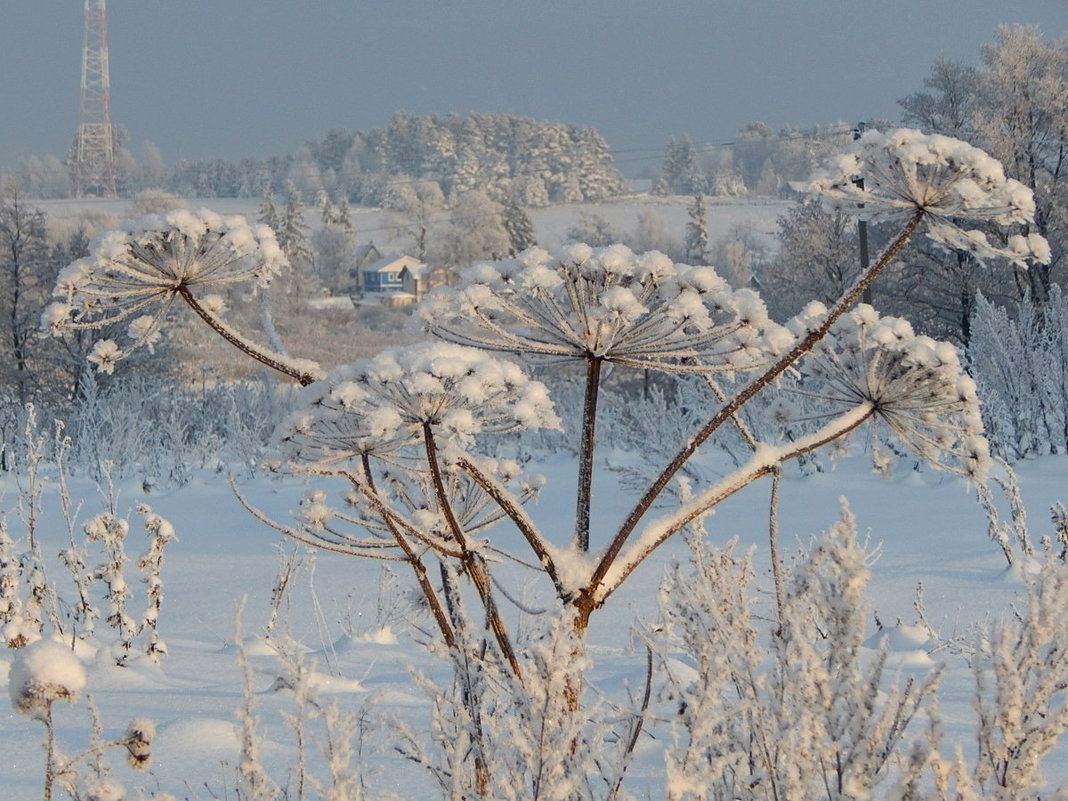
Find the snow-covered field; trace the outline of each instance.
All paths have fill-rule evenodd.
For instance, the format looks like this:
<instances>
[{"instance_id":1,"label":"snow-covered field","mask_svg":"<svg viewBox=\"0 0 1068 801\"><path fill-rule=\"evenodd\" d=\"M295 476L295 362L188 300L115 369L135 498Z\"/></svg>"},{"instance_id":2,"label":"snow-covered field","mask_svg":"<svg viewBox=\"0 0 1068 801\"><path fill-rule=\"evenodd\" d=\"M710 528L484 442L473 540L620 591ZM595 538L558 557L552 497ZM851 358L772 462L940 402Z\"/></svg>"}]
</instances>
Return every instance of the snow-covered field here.
<instances>
[{"instance_id":1,"label":"snow-covered field","mask_svg":"<svg viewBox=\"0 0 1068 801\"><path fill-rule=\"evenodd\" d=\"M566 204L529 210L539 243L544 248L554 250L562 243L568 230L576 225L583 213L602 217L623 233L634 231L642 211L652 211L663 220L666 232L683 241L691 198L678 196L660 197L648 195L635 195L600 203ZM793 205L793 201L756 197L752 198L706 198L709 242L713 242L726 235L736 225L745 224L770 247L774 246L778 218ZM111 224L137 214L133 201L121 199L36 200L35 203L58 225L76 225L83 220L94 226L102 221ZM350 210L359 245L373 242L384 252L404 248L405 243L398 239L395 215L378 208L357 207ZM260 201L248 198L194 199L182 201L190 208L206 207L223 214L240 214L255 220L259 213ZM319 225L318 213L309 207L305 219L313 228Z\"/></svg>"},{"instance_id":2,"label":"snow-covered field","mask_svg":"<svg viewBox=\"0 0 1068 801\"><path fill-rule=\"evenodd\" d=\"M263 637L272 613L272 591L287 542L244 510L221 473L202 471L183 487L152 487L136 475L115 484L116 512L132 521L127 545L134 617L145 609L144 590L133 562L149 543L136 506L144 504L173 524L178 538L167 546L162 566L163 600L158 626L168 652L158 665L139 659L117 668L114 633L98 620L98 637L77 652L88 673L82 700L54 705L59 746L69 756L90 745L90 697L99 711L105 739L121 736L131 718L151 718L157 729L150 769L134 773L115 750L109 753L111 769L134 798L162 791L188 799L235 799L242 733L238 711L246 705L245 686L251 688L262 759L276 781L292 788L297 761L305 754L312 775L325 776L321 719L305 719L307 743L298 749L292 716L300 711L281 678L288 670ZM779 508L779 540L787 554L836 522L845 498L873 554L867 618L873 647L885 628L891 678L917 678L943 666L939 697L947 754L958 744L970 763L975 751L974 678L966 657L980 625L1010 615L1022 582L987 535L987 519L967 485L956 477L900 463L890 478L872 473L865 455L857 451L821 472L785 472ZM332 700L366 725L354 731L355 757L373 794L411 799L433 797L436 791L423 769L393 752L397 720L425 728L431 701L413 678L413 670L446 679L450 669L423 645L432 626L417 605L407 573L337 554L301 551L297 570L283 597L273 641L291 639L312 671L310 684L320 701ZM589 693L621 702L645 680L643 633L649 634L658 619L658 589L667 566L689 558L685 544L677 536L646 561L591 620ZM711 541L755 548L757 605L769 625L775 613L767 546L769 485L760 481L723 502L705 523ZM0 717L0 801L39 800L45 763L44 727L6 706ZM582 211L602 215L620 230L632 230L643 209L652 207L674 233L684 231L688 199L637 197L610 203L536 210L532 215L542 244L553 249ZM570 454L534 450L529 468L550 478L531 513L543 531L572 531L576 464ZM1062 455L1016 465L1034 542L1052 533L1048 509L1057 501L1068 501L1068 461ZM601 547L633 503L613 466L648 459L648 453L614 451L603 455L596 469L591 543ZM638 743L626 787L635 798L663 797L664 751L673 738L667 716L654 715ZM52 483L44 496L37 534L62 611L75 602L76 592L56 554L70 543ZM713 241L743 221L772 243L775 221L790 205L773 199L709 204L709 236ZM240 480L240 492L268 517L285 522L308 488L300 482L264 476ZM502 561L494 574L528 610L551 605L545 575ZM122 201L48 201L40 205L56 222L75 222L84 215L129 216L130 206ZM360 239L390 248L391 222L381 210L355 209L352 217ZM12 538L24 532L17 477L0 473L0 504ZM81 477L69 483L79 523L107 507L99 488ZM1068 780L1068 747L1046 761L1051 787ZM258 204L253 200L204 201L216 211L255 216ZM504 615L521 639L538 625L505 602ZM494 543L524 554L524 542L506 525L491 533ZM245 680L235 626L239 616L251 677ZM1 651L0 682L7 683L15 652ZM717 456L702 462L715 475ZM921 735L920 720L908 736ZM932 630L920 629L920 614Z\"/></svg>"},{"instance_id":3,"label":"snow-covered field","mask_svg":"<svg viewBox=\"0 0 1068 801\"><path fill-rule=\"evenodd\" d=\"M163 566L165 600L159 626L170 652L158 667L139 663L122 669L109 663L107 650L80 654L88 667L88 691L101 711L106 737L118 736L133 717L151 717L158 730L151 770L135 774L118 764L115 773L130 788L163 789L181 798L233 798L240 731L234 713L243 703L242 677L234 644L235 618L241 605L259 722L266 739L263 760L284 783L296 759L294 736L280 715L293 709L293 694L274 685L282 673L277 659L256 637L266 624L278 562L279 536L250 518L218 475L204 474L185 487L147 493L133 480L118 487L118 510L124 513L143 501L176 526L177 541L169 544ZM944 663L941 703L949 742L972 748L971 673L954 643L979 623L1008 613L1019 580L1007 571L998 547L987 539L984 517L960 479L902 468L891 480L872 474L861 455L845 459L831 472L788 476L782 484L781 537L784 545L806 540L835 521L844 496L880 554L872 569L869 604L884 626L917 623L913 602L921 585L926 618L938 635L925 654L903 636L891 641L900 669L914 675ZM419 643L426 620L413 616L404 573L389 581L379 564L321 552L307 556L285 600L281 625L306 649L319 695L353 711L366 706L369 720L377 724L398 717L418 723L427 713L428 701L411 681L411 670L445 671ZM640 570L592 624L592 682L609 695L622 693L624 682L641 685L645 657L633 631L657 621L656 594L665 563L687 558L684 544L672 541ZM43 727L7 708L0 716L0 781L6 801L39 799L44 762ZM768 485L756 485L721 506L707 526L714 542L740 537L740 547L757 546L763 606L772 613L765 544ZM1068 490L1068 461L1061 457L1020 464L1021 485L1036 536L1048 533L1047 509ZM377 728L368 736L370 784L408 798L426 797L430 787L420 769L379 748L390 733ZM540 467L552 479L533 512L548 531L571 512L569 459L543 455ZM659 797L665 728L654 725L640 744L628 787L638 797ZM262 478L245 482L240 488L255 505L281 520L298 502L303 488L276 479ZM88 712L83 703L56 706L60 745L70 755L88 744ZM596 480L603 494L598 529L607 530L626 505L612 473L602 470ZM46 554L54 554L67 543L55 504L47 504L40 542ZM541 593L533 572L505 571L519 595L532 599ZM79 480L71 489L89 515L100 509L96 489ZM133 514L129 550L135 556L147 541ZM11 476L2 478L6 507L18 496ZM5 680L13 654L0 654L0 681ZM62 584L61 568L53 563L55 583Z\"/></svg>"}]
</instances>

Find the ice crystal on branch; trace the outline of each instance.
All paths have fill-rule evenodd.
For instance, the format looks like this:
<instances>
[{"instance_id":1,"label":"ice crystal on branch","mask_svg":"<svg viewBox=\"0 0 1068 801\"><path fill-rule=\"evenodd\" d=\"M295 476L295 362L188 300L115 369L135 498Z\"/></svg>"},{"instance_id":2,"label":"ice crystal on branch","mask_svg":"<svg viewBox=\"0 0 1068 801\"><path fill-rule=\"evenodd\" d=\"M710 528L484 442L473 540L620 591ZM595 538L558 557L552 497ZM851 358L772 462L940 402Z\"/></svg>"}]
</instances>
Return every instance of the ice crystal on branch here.
<instances>
[{"instance_id":1,"label":"ice crystal on branch","mask_svg":"<svg viewBox=\"0 0 1068 801\"><path fill-rule=\"evenodd\" d=\"M1049 246L1041 236L1013 236L1005 248L992 243L983 231L962 229L958 224L962 220L993 223L1004 226L1031 223L1036 208L1031 190L1020 182L1005 176L1001 163L978 148L954 138L902 128L886 132L868 131L856 143L851 151L838 156L813 177L812 189L832 198L863 204L863 212L875 219L907 218L921 211L925 216L928 236L946 248L968 251L981 260L1003 258L1025 268L1029 261L1047 263L1050 257Z\"/></svg>"},{"instance_id":2,"label":"ice crystal on branch","mask_svg":"<svg viewBox=\"0 0 1068 801\"><path fill-rule=\"evenodd\" d=\"M596 359L635 367L678 372L707 372L746 369L762 362L769 351L777 351L789 344L788 335L769 320L760 296L748 289L734 290L710 267L681 266L656 251L638 255L620 244L597 249L575 244L552 254L533 247L513 259L475 265L464 274L459 288L437 288L419 308L426 329L443 339L487 349L546 357Z\"/></svg>"},{"instance_id":3,"label":"ice crystal on branch","mask_svg":"<svg viewBox=\"0 0 1068 801\"><path fill-rule=\"evenodd\" d=\"M975 383L963 370L954 346L915 333L907 320L880 315L871 307L863 304L837 321L825 339L821 340L802 364L802 390L831 405L833 413L864 403L872 406L874 419L882 424L904 445L933 466L979 480L986 474L990 461L988 447L983 434ZM815 309L809 308L806 315L815 315Z\"/></svg>"}]
</instances>

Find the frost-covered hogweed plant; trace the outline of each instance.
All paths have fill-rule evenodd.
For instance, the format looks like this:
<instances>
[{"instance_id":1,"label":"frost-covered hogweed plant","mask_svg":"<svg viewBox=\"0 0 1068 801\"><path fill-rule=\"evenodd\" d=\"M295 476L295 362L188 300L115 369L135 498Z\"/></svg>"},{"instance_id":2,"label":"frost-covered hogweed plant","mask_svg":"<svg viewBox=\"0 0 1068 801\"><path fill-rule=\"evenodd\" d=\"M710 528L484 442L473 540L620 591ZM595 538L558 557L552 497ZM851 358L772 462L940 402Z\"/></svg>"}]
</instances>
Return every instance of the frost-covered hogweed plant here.
<instances>
[{"instance_id":1,"label":"frost-covered hogweed plant","mask_svg":"<svg viewBox=\"0 0 1068 801\"><path fill-rule=\"evenodd\" d=\"M1031 223L1036 208L1030 188L1005 176L1002 164L981 150L954 138L905 128L886 132L866 131L853 150L835 158L813 179L813 190L832 198L860 202L869 218L882 220L907 219L922 213L929 237L951 250L966 250L981 260L1006 259L1025 269L1029 262L1048 263L1050 256L1049 244L1039 235L1013 234L1004 246L992 243L985 232L960 227L969 222L989 222L1003 227Z\"/></svg>"},{"instance_id":2,"label":"frost-covered hogweed plant","mask_svg":"<svg viewBox=\"0 0 1068 801\"><path fill-rule=\"evenodd\" d=\"M281 425L278 438L290 471L345 478L349 485L345 509L331 508L323 493L313 491L303 509L300 529L289 530L297 539L334 550L407 562L413 570L445 641L455 641L441 596L428 579L422 555L428 549L443 559L457 559L475 584L504 653L512 653L493 600L485 554L488 544L474 537L505 514L492 502L491 493L511 485L519 491L519 504L535 494L538 480L523 480L518 465L511 461L489 460L467 453L477 435L559 426L545 385L528 377L518 365L476 349L448 343L427 343L404 349L389 349L376 357L336 369L304 391L303 404ZM353 533L354 526L364 529L366 534Z\"/></svg>"},{"instance_id":3,"label":"frost-covered hogweed plant","mask_svg":"<svg viewBox=\"0 0 1068 801\"><path fill-rule=\"evenodd\" d=\"M439 288L423 302L419 313L429 333L447 340L543 360L583 362L586 370L575 543L582 552L589 549L589 514L597 403L604 364L671 372L711 374L752 369L791 343L788 333L769 320L763 301L750 289L733 290L711 267L676 264L656 251L638 255L620 244L596 249L582 244L569 246L554 255L534 247L512 260L474 266L463 274L459 288Z\"/></svg>"},{"instance_id":4,"label":"frost-covered hogweed plant","mask_svg":"<svg viewBox=\"0 0 1068 801\"><path fill-rule=\"evenodd\" d=\"M300 409L280 426L280 443L292 461L304 463L342 463L367 455L383 458L413 444L422 443L429 428L441 446L466 446L477 435L559 426L545 385L528 377L518 365L475 349L444 343L428 343L405 348L391 348L374 357L335 369L324 380L304 390Z\"/></svg>"},{"instance_id":5,"label":"frost-covered hogweed plant","mask_svg":"<svg viewBox=\"0 0 1068 801\"><path fill-rule=\"evenodd\" d=\"M720 372L749 368L766 357L767 348L788 343L770 320L760 296L750 289L733 290L712 268L676 264L658 251L637 255L621 244L596 249L585 245L573 245L553 254L534 247L513 259L477 265L466 271L458 288L439 288L420 306L419 313L429 331L440 338L484 348L552 359L578 358L628 366L676 372Z\"/></svg>"},{"instance_id":6,"label":"frost-covered hogweed plant","mask_svg":"<svg viewBox=\"0 0 1068 801\"><path fill-rule=\"evenodd\" d=\"M797 391L815 398L829 416L859 405L870 407L873 420L872 452L878 467L886 467L876 430L882 426L899 442L930 465L982 482L990 466L989 450L983 434L975 382L964 372L955 346L916 334L908 320L882 315L864 303L838 321L800 364L801 376ZM810 305L793 323L803 329L805 321L826 313L819 303Z\"/></svg>"},{"instance_id":7,"label":"frost-covered hogweed plant","mask_svg":"<svg viewBox=\"0 0 1068 801\"><path fill-rule=\"evenodd\" d=\"M552 254L534 248L512 259L468 267L455 287L436 289L417 312L427 332L443 342L396 349L321 376L314 366L299 367L246 345L193 295L200 284L160 265L156 250L182 235L173 224L136 227L100 240L88 262L73 265L60 282L61 304L45 317L51 328L88 327L181 298L211 325L259 360L308 385L298 409L279 430L280 470L343 480L338 497L314 486L293 525L271 524L301 542L352 555L406 562L457 669L457 693L469 692L480 660L503 666L520 688L537 665L515 644L497 605L492 569L501 552L493 541L493 523L506 522L518 531L557 599L571 655L581 651L590 618L663 541L697 525L719 503L790 460L837 441L869 421L883 425L920 458L980 481L987 466L974 389L951 347L914 334L908 324L862 307L851 313L862 293L925 223L929 235L945 245L1021 264L1048 255L1042 240L1020 235L1001 246L962 226L972 220L988 226L1026 224L1034 211L1030 193L981 152L961 143L906 130L866 135L812 184L832 199L865 203L865 212L903 221L887 247L830 308L811 307L787 327L770 321L758 293L730 288L711 267L676 264L660 253L636 254L624 247L571 246ZM632 505L603 520L592 519L598 397L607 367L702 375L711 390L698 424ZM547 388L527 375L525 366L574 362L586 372L580 407L569 410L581 423L574 525L561 535L544 531L524 504L538 487L512 461L490 458L489 436L559 425ZM761 441L746 431L750 456L725 476L675 494L669 489L693 455L750 401L789 370L800 373L802 386L825 408L810 430L784 441ZM572 669L560 685L569 713L582 705L582 667ZM478 599L489 635L473 630L463 612L465 588ZM493 728L467 731L472 750L486 750ZM172 263L197 264L199 249L183 246ZM277 262L261 253L262 263L244 278L261 279ZM788 632L789 599L779 592L780 632ZM149 319L134 340L145 342L163 318ZM117 358L114 345L95 354L102 369ZM737 390L721 392L716 376L736 376ZM140 281L147 270L157 283L147 296ZM586 747L577 731L572 754ZM866 179L862 191L852 181L860 174ZM474 790L489 787L485 773Z\"/></svg>"},{"instance_id":8,"label":"frost-covered hogweed plant","mask_svg":"<svg viewBox=\"0 0 1068 801\"><path fill-rule=\"evenodd\" d=\"M129 344L124 348L111 339L98 341L89 358L101 372L112 372L116 363L134 349L157 342L175 301L182 300L216 332L254 358L306 384L320 376L319 368L311 361L291 359L257 345L228 325L221 316L226 304L219 293L232 286L253 283L265 286L289 264L269 227L249 224L242 216L222 216L204 209L195 212L183 210L131 220L119 229L103 233L91 242L90 255L71 264L60 273L55 290L56 301L44 311L42 322L52 333L99 328L126 320Z\"/></svg>"}]
</instances>

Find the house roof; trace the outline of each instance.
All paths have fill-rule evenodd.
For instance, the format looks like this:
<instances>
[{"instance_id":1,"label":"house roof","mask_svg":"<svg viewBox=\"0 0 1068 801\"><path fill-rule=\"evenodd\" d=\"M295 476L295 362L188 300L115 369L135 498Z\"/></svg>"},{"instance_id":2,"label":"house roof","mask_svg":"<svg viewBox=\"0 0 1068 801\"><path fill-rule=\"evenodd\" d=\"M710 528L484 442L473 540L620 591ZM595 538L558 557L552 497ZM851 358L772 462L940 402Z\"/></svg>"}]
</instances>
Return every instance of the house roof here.
<instances>
[{"instance_id":1,"label":"house roof","mask_svg":"<svg viewBox=\"0 0 1068 801\"><path fill-rule=\"evenodd\" d=\"M362 264L370 258L374 257L381 258L381 254L376 245L372 241L358 246L355 251L355 256L357 264Z\"/></svg>"},{"instance_id":2,"label":"house roof","mask_svg":"<svg viewBox=\"0 0 1068 801\"><path fill-rule=\"evenodd\" d=\"M419 275L427 266L425 263L414 257L406 255L395 256L395 255L382 258L369 265L364 268L365 271L378 272L399 272L403 269L407 268L413 275Z\"/></svg>"}]
</instances>

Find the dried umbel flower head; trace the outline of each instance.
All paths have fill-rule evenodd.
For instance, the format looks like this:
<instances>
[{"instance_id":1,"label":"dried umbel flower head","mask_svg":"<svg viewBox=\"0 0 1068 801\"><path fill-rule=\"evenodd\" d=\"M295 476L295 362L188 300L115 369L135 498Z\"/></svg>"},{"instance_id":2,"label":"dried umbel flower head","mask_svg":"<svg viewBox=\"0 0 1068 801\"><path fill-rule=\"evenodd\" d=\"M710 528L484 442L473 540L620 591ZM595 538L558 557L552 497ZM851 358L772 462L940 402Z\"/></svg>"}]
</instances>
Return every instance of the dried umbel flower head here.
<instances>
[{"instance_id":1,"label":"dried umbel flower head","mask_svg":"<svg viewBox=\"0 0 1068 801\"><path fill-rule=\"evenodd\" d=\"M533 247L513 259L475 265L464 273L458 288L438 287L420 306L419 313L426 328L440 338L480 348L560 359L596 359L635 367L676 372L711 372L744 369L760 364L769 353L785 349L791 342L784 330L770 322L760 296L748 289L734 290L711 268L676 264L658 251L637 255L621 244L597 248L574 244L553 254Z\"/></svg>"},{"instance_id":2,"label":"dried umbel flower head","mask_svg":"<svg viewBox=\"0 0 1068 801\"><path fill-rule=\"evenodd\" d=\"M86 685L86 669L70 647L52 640L39 640L18 651L10 670L8 684L12 707L21 714L42 720L55 700L75 701Z\"/></svg>"},{"instance_id":3,"label":"dried umbel flower head","mask_svg":"<svg viewBox=\"0 0 1068 801\"><path fill-rule=\"evenodd\" d=\"M1001 163L981 150L951 137L902 128L885 132L867 131L846 154L839 155L813 177L812 189L827 196L863 204L863 213L875 219L908 217L922 211L930 238L949 249L969 251L979 259L1004 258L1024 268L1029 262L1048 263L1051 256L1047 242L1036 234L1011 236L1006 246L997 246L981 231L960 228L962 222L988 222L1003 226L1030 223L1036 210L1031 189L1018 181L1005 176Z\"/></svg>"},{"instance_id":4,"label":"dried umbel flower head","mask_svg":"<svg viewBox=\"0 0 1068 801\"><path fill-rule=\"evenodd\" d=\"M990 465L988 446L983 434L975 383L963 370L954 345L916 334L906 319L880 316L871 306L862 304L836 322L829 333L802 363L802 392L831 407L832 413L865 403L872 407L874 421L883 424L897 440L932 466L982 481Z\"/></svg>"},{"instance_id":5,"label":"dried umbel flower head","mask_svg":"<svg viewBox=\"0 0 1068 801\"><path fill-rule=\"evenodd\" d=\"M127 333L132 343L125 351L112 342L94 349L94 360L100 370L110 371L115 362L132 348L156 342L168 308L179 294L194 299L203 293L208 313L220 302L213 293L234 284L253 282L265 285L288 263L269 226L251 225L241 216L222 216L205 208L195 212L182 210L130 220L119 229L100 234L91 244L89 255L69 265L60 273L54 294L59 299L45 310L42 319L44 327L55 334L74 329L93 329L130 319Z\"/></svg>"},{"instance_id":6,"label":"dried umbel flower head","mask_svg":"<svg viewBox=\"0 0 1068 801\"><path fill-rule=\"evenodd\" d=\"M155 736L155 725L152 720L145 718L135 718L130 723L119 742L127 749L129 762L132 767L139 769L147 768L151 759L151 743Z\"/></svg>"},{"instance_id":7,"label":"dried umbel flower head","mask_svg":"<svg viewBox=\"0 0 1068 801\"><path fill-rule=\"evenodd\" d=\"M518 365L475 349L447 343L426 343L405 348L388 349L369 360L362 360L332 371L325 379L306 388L301 407L281 425L278 436L279 442L294 462L335 463L370 454L385 457L423 439L426 425L444 444L467 445L475 434L537 428L555 428L560 426L545 385L528 377Z\"/></svg>"}]
</instances>

